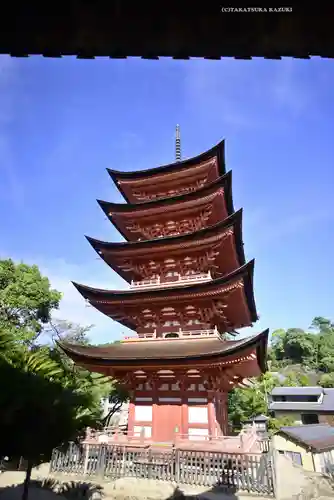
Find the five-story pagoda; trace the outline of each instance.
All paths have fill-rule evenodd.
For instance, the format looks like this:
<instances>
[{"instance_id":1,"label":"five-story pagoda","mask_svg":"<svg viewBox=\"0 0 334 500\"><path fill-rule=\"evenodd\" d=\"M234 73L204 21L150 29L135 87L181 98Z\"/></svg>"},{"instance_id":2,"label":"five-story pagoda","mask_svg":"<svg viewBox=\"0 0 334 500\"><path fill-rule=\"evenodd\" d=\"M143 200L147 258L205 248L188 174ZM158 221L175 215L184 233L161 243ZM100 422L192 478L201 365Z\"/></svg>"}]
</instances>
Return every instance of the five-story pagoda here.
<instances>
[{"instance_id":1,"label":"five-story pagoda","mask_svg":"<svg viewBox=\"0 0 334 500\"><path fill-rule=\"evenodd\" d=\"M79 292L92 306L135 332L135 336L109 346L85 347L63 343L62 348L76 363L90 370L109 375L127 387L130 394L128 425L128 437L141 436L156 443L173 442L176 436L194 440L211 438L227 434L227 394L233 387L244 384L247 378L257 376L266 371L266 351L268 331L240 340L235 339L238 329L252 325L257 319L253 290L254 261L245 262L242 238L242 210L235 212L233 207L231 183L231 172L226 173L225 166L224 141L201 155L180 162L179 132L177 128L176 163L144 171L126 172L107 170L128 204L99 201L101 207L109 219L125 238L125 242L113 243L87 238L92 246L107 264L130 284L129 290L123 291L97 289L74 283Z\"/></svg>"}]
</instances>

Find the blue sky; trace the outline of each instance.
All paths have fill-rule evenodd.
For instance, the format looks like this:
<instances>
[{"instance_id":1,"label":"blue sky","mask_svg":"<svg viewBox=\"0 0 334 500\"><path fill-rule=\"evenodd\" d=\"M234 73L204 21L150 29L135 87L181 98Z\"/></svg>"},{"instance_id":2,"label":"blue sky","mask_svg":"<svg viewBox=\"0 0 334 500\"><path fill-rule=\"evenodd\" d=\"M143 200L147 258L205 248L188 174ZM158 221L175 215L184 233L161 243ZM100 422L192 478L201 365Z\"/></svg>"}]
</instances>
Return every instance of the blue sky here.
<instances>
[{"instance_id":1,"label":"blue sky","mask_svg":"<svg viewBox=\"0 0 334 500\"><path fill-rule=\"evenodd\" d=\"M233 170L234 208L244 207L244 240L247 258L256 258L255 293L260 319L251 332L267 328L309 327L313 316L320 315L334 319L334 269L333 262L334 226L333 193L334 167L333 118L334 114L333 61L320 59L271 61L263 60L184 61L109 60L44 59L38 56L19 60L0 56L0 204L2 213L0 255L37 264L64 295L57 317L95 326L91 335L93 342L105 342L119 337L124 328L86 305L69 280L104 288L125 287L124 282L100 260L84 238L84 234L107 240L121 240L96 203L96 198L114 201L122 201L105 170L106 167L128 170L148 168L173 161L175 124L179 123L181 127L183 157L195 156L226 137L227 168Z\"/></svg>"}]
</instances>

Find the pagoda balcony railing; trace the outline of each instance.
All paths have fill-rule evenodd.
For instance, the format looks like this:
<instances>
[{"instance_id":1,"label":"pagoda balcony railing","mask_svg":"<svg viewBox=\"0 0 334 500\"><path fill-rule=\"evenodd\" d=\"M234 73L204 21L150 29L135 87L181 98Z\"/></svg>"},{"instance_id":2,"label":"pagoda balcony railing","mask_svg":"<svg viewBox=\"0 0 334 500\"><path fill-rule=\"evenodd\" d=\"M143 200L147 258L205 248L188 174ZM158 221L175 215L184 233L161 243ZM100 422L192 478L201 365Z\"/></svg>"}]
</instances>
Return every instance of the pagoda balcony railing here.
<instances>
[{"instance_id":1,"label":"pagoda balcony railing","mask_svg":"<svg viewBox=\"0 0 334 500\"><path fill-rule=\"evenodd\" d=\"M218 334L218 330L216 326L214 329L210 329L192 330L180 330L180 337L195 336L205 336Z\"/></svg>"},{"instance_id":2,"label":"pagoda balcony railing","mask_svg":"<svg viewBox=\"0 0 334 500\"><path fill-rule=\"evenodd\" d=\"M154 332L141 333L138 335L128 336L124 336L122 340L135 341L139 341L145 339L151 339L164 340L169 338L173 338L171 334L175 334L178 338L189 337L196 337L218 335L218 330L216 326L214 328L210 329L187 330L177 329L167 333L162 333L162 337L157 337L156 329Z\"/></svg>"},{"instance_id":3,"label":"pagoda balcony railing","mask_svg":"<svg viewBox=\"0 0 334 500\"><path fill-rule=\"evenodd\" d=\"M131 281L130 289L139 288L145 288L166 287L170 287L187 284L188 283L199 282L203 282L208 281L212 279L210 271L206 273L201 273L189 275L180 275L177 277L173 277L172 281L162 281L159 277L151 279L139 281Z\"/></svg>"},{"instance_id":4,"label":"pagoda balcony railing","mask_svg":"<svg viewBox=\"0 0 334 500\"><path fill-rule=\"evenodd\" d=\"M169 444L176 447L185 442L191 443L204 442L210 445L215 449L217 444L221 447L221 451L236 453L240 452L245 453L261 453L261 447L259 441L262 441L257 432L255 426L249 426L249 428L242 430L237 436L210 434L206 435L182 434L177 431ZM87 429L85 438L83 443L88 444L113 444L118 443L127 445L133 442L152 443L152 437L146 437L143 430L128 432L125 428L116 427L106 427L102 430L97 431L92 429ZM206 449L210 451L210 446Z\"/></svg>"}]
</instances>

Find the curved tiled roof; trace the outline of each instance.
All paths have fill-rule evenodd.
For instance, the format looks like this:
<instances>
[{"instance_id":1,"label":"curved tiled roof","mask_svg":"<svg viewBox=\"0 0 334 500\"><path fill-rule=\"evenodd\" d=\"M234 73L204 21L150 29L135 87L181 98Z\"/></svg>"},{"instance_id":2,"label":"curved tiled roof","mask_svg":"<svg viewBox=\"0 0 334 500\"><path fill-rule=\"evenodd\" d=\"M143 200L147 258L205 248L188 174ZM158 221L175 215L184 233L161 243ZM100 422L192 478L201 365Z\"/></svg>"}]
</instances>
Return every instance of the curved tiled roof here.
<instances>
[{"instance_id":1,"label":"curved tiled roof","mask_svg":"<svg viewBox=\"0 0 334 500\"><path fill-rule=\"evenodd\" d=\"M106 215L116 228L127 241L129 239L118 223L117 217L124 213L131 214L136 217L147 215L158 215L166 212L166 209L176 208L180 206L184 209L194 206L198 203L207 203L213 200L218 192L219 188L223 188L227 214L230 215L234 212L234 208L232 194L232 171L229 172L210 183L192 192L171 197L149 201L144 203L137 204L123 203L114 203L101 200L96 200Z\"/></svg>"},{"instance_id":2,"label":"curved tiled roof","mask_svg":"<svg viewBox=\"0 0 334 500\"><path fill-rule=\"evenodd\" d=\"M266 330L257 335L239 340L224 341L218 338L174 339L173 338L157 340L143 340L135 342L125 342L115 343L108 346L84 346L73 344L59 343L60 347L73 359L89 362L90 364L99 363L118 365L127 361L138 362L144 364L149 361L162 362L167 362L172 360L184 362L185 359L192 361L218 358L231 355L240 354L243 350L253 347L257 349L257 356L259 365L264 372L266 368L265 358L267 342L269 331Z\"/></svg>"},{"instance_id":3,"label":"curved tiled roof","mask_svg":"<svg viewBox=\"0 0 334 500\"><path fill-rule=\"evenodd\" d=\"M201 244L216 238L218 240L221 234L229 228L233 226L233 235L235 247L240 266L245 265L245 257L242 236L242 208L219 223L212 225L194 232L173 236L169 236L152 240L147 240L119 242L106 242L86 236L87 240L102 259L127 281L131 279L116 263L113 263L113 259L123 257L124 259L133 258L137 256L149 255L150 251L163 251L168 253L176 249L195 249Z\"/></svg>"},{"instance_id":4,"label":"curved tiled roof","mask_svg":"<svg viewBox=\"0 0 334 500\"><path fill-rule=\"evenodd\" d=\"M226 172L225 163L225 140L223 140L208 150L194 157L169 164L145 170L129 171L120 171L112 169L106 169L127 202L129 202L128 198L118 181L127 180L135 180L149 178L153 181L155 176L170 173L177 172L191 168L216 157L219 176L223 176Z\"/></svg>"},{"instance_id":5,"label":"curved tiled roof","mask_svg":"<svg viewBox=\"0 0 334 500\"><path fill-rule=\"evenodd\" d=\"M165 288L134 290L108 290L95 288L72 282L79 292L87 299L91 301L104 300L125 301L128 299L137 299L144 300L148 298L160 298L163 300L170 298L176 299L182 296L189 296L193 295L210 296L214 295L216 290L218 294L220 288L242 277L245 281L245 288L249 307L255 322L257 319L256 308L253 293L253 277L255 260L254 259L226 276L212 280L195 284Z\"/></svg>"},{"instance_id":6,"label":"curved tiled roof","mask_svg":"<svg viewBox=\"0 0 334 500\"><path fill-rule=\"evenodd\" d=\"M192 192L184 194L177 195L170 197L139 203L119 203L109 202L102 200L97 200L99 204L106 214L107 216L110 211L119 213L124 212L134 212L139 213L145 210L156 209L174 204L182 203L183 204L189 201L203 198L215 192L220 187L224 187L227 193L226 200L229 210L229 214L234 212L233 206L231 185L232 181L232 171L230 171L215 180Z\"/></svg>"},{"instance_id":7,"label":"curved tiled roof","mask_svg":"<svg viewBox=\"0 0 334 500\"><path fill-rule=\"evenodd\" d=\"M253 285L254 259L243 266L223 277L204 282L188 285L162 288L136 290L132 289L128 290L110 290L98 289L72 282L84 298L90 302L95 308L131 329L136 329L136 323L124 317L122 319L117 312L118 308L131 306L139 309L142 303L148 303L159 306L169 300L174 302L188 300L212 300L221 298L227 293L238 286L238 281L243 280L243 292L247 310L247 319L233 328L238 328L244 326L249 326L258 320L254 296Z\"/></svg>"}]
</instances>

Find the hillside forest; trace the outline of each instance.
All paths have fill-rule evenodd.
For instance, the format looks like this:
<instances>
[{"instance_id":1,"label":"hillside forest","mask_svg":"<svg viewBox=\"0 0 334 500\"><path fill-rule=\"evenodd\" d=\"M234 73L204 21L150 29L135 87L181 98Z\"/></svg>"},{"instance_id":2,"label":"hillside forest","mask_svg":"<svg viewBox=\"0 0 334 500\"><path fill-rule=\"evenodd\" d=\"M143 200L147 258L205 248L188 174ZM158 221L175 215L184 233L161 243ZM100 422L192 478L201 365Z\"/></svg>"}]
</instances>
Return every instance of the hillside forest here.
<instances>
[{"instance_id":1,"label":"hillside forest","mask_svg":"<svg viewBox=\"0 0 334 500\"><path fill-rule=\"evenodd\" d=\"M89 345L91 328L73 324L65 318L55 320L62 294L51 287L48 278L42 275L38 267L7 260L0 260L0 408L0 423L3 438L0 447L0 457L25 458L28 464L24 496L27 498L30 473L33 466L49 459L53 448L66 445L71 441L80 439L87 426L97 428L107 424L102 415L101 398L110 396L113 406L110 414L116 411L127 397L126 392L112 380L74 365L64 354L57 341L66 341ZM268 414L267 397L274 385L321 385L325 387L334 387L334 324L328 319L316 316L307 332L297 327L273 332L268 352L268 372L257 380L253 380L250 388L233 390L229 395L229 418L234 427L238 428L252 417L261 414ZM270 427L273 432L286 422L270 419Z\"/></svg>"},{"instance_id":2,"label":"hillside forest","mask_svg":"<svg viewBox=\"0 0 334 500\"><path fill-rule=\"evenodd\" d=\"M229 395L229 417L235 428L241 427L242 423L257 415L264 414L268 416L268 397L275 386L300 386L317 385L327 388L334 388L334 325L329 319L321 317L315 317L311 323L310 328L306 331L300 328L279 329L272 332L270 343L268 347L268 372L254 382L250 389L234 389ZM288 425L293 422L288 418L278 420L271 417L269 425L273 432L283 425Z\"/></svg>"}]
</instances>

